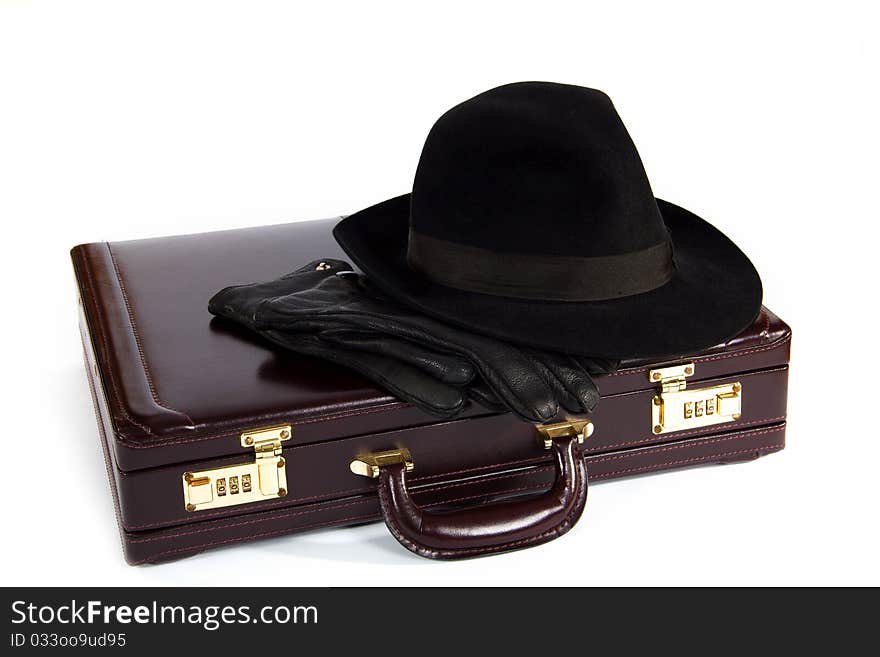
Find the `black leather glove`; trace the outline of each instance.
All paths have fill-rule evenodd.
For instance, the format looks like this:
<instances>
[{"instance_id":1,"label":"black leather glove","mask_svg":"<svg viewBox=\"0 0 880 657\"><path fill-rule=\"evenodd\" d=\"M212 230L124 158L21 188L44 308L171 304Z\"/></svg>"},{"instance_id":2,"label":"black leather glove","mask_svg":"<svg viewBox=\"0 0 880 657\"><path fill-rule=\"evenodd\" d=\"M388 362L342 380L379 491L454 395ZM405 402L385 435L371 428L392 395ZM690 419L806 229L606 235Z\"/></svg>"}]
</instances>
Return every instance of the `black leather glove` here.
<instances>
[{"instance_id":1,"label":"black leather glove","mask_svg":"<svg viewBox=\"0 0 880 657\"><path fill-rule=\"evenodd\" d=\"M533 422L545 422L557 416L560 406L571 413L591 412L599 398L588 370L601 371L615 364L522 348L450 326L400 306L377 292L344 261L330 260L312 262L297 271L270 282L226 288L213 297L209 305L212 313L237 320L290 350L317 355L353 367L401 397L437 414L436 385L467 385L469 395L490 408L500 405ZM444 414L449 415L460 411L445 388ZM425 379L411 376L414 372L431 377L435 385L424 387ZM480 380L473 379L474 370L480 375Z\"/></svg>"},{"instance_id":2,"label":"black leather glove","mask_svg":"<svg viewBox=\"0 0 880 657\"><path fill-rule=\"evenodd\" d=\"M260 330L259 334L270 341L292 352L315 357L353 369L384 388L397 397L406 401L437 417L451 418L463 411L468 398L466 389L447 383L428 373L401 360L366 352L343 349L315 334L304 334L272 330Z\"/></svg>"},{"instance_id":3,"label":"black leather glove","mask_svg":"<svg viewBox=\"0 0 880 657\"><path fill-rule=\"evenodd\" d=\"M237 322L257 333L267 340L289 351L326 360L354 370L383 387L396 396L435 416L446 418L455 417L465 406L468 398L466 389L462 387L474 378L474 369L467 362L452 356L437 359L435 355L426 352L417 345L403 341L393 344L388 339L370 349L341 349L330 331L326 331L326 340L317 332L290 332L258 329L254 321L255 309L267 299L277 295L310 289L329 276L345 271L352 272L351 267L345 262L329 259L311 263L289 274L268 282L227 287L213 296L208 305L211 313Z\"/></svg>"}]
</instances>

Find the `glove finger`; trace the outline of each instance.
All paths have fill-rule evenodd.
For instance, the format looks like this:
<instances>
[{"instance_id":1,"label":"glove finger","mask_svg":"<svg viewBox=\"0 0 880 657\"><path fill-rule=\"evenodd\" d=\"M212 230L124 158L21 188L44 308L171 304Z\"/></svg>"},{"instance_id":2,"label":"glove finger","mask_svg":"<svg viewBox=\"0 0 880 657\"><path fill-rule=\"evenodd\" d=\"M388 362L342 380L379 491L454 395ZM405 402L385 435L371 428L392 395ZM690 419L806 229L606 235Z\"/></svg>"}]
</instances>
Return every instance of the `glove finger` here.
<instances>
[{"instance_id":1,"label":"glove finger","mask_svg":"<svg viewBox=\"0 0 880 657\"><path fill-rule=\"evenodd\" d=\"M506 405L501 402L498 397L492 390L482 379L478 378L466 387L467 396L475 402L488 410L496 412L503 412L509 410Z\"/></svg>"},{"instance_id":2,"label":"glove finger","mask_svg":"<svg viewBox=\"0 0 880 657\"><path fill-rule=\"evenodd\" d=\"M570 412L577 413L590 412L594 410L599 400L599 393L597 387L587 371L575 360L566 354L533 350L527 350L528 355L535 361L536 365L544 374L548 383L554 391L562 406Z\"/></svg>"},{"instance_id":3,"label":"glove finger","mask_svg":"<svg viewBox=\"0 0 880 657\"><path fill-rule=\"evenodd\" d=\"M353 369L398 397L432 415L446 419L453 417L462 411L467 402L462 390L439 381L416 368L396 360L364 352L343 350L336 345L327 343L312 335L290 334L279 331L259 331L260 335L274 343L292 352L317 357Z\"/></svg>"},{"instance_id":4,"label":"glove finger","mask_svg":"<svg viewBox=\"0 0 880 657\"><path fill-rule=\"evenodd\" d=\"M505 408L527 421L540 423L550 421L558 415L559 405L556 394L534 362L523 354L515 347L499 341L478 338L479 344L475 349L472 344L461 341L446 340L449 330L432 333L397 324L390 324L383 327L373 325L371 329L388 330L391 335L404 335L406 340L418 344L427 349L449 351L471 363L485 385Z\"/></svg>"},{"instance_id":5,"label":"glove finger","mask_svg":"<svg viewBox=\"0 0 880 657\"><path fill-rule=\"evenodd\" d=\"M534 362L523 354L516 348L500 342L487 342L482 348L467 351L461 354L469 358L479 373L484 383L505 407L527 421L540 423L550 421L557 416L559 409L558 397Z\"/></svg>"},{"instance_id":6,"label":"glove finger","mask_svg":"<svg viewBox=\"0 0 880 657\"><path fill-rule=\"evenodd\" d=\"M546 422L556 417L559 405L543 374L537 371L534 363L516 348L505 343L462 331L401 307L367 298L354 280L327 280L307 294L295 294L270 299L260 307L257 319L259 328L272 328L286 331L323 332L334 327L371 334L380 334L419 345L428 351L450 353L470 362L506 408L529 422Z\"/></svg>"},{"instance_id":7,"label":"glove finger","mask_svg":"<svg viewBox=\"0 0 880 657\"><path fill-rule=\"evenodd\" d=\"M327 278L310 289L268 299L259 307L255 320L258 328L310 332L321 331L319 327L334 324L369 333L379 333L415 343L428 350L454 354L469 361L496 395L508 409L530 422L545 422L557 417L559 404L544 375L538 371L534 363L513 346L448 325L384 299L367 289L363 280L353 275Z\"/></svg>"},{"instance_id":8,"label":"glove finger","mask_svg":"<svg viewBox=\"0 0 880 657\"><path fill-rule=\"evenodd\" d=\"M412 366L445 383L460 386L468 384L474 378L475 372L473 366L467 361L454 355L427 348L413 342L378 333L353 331L342 329L322 331L319 336L322 340L348 350L367 352L398 360Z\"/></svg>"},{"instance_id":9,"label":"glove finger","mask_svg":"<svg viewBox=\"0 0 880 657\"><path fill-rule=\"evenodd\" d=\"M435 353L451 351L454 357L468 362L474 374L478 373L483 382L483 389L489 389L494 399L504 407L527 421L540 423L550 421L557 416L559 409L557 394L548 383L547 379L532 360L526 357L516 348L501 342L489 341L479 349L473 350L460 349L458 343L448 343L435 336L428 338L421 334L405 331L406 338L397 339L401 342L417 345L422 349ZM396 336L399 327L395 325L382 326L372 325L370 333L375 329L379 335L386 329L390 338ZM396 356L393 350L389 349L388 353Z\"/></svg>"},{"instance_id":10,"label":"glove finger","mask_svg":"<svg viewBox=\"0 0 880 657\"><path fill-rule=\"evenodd\" d=\"M255 327L255 313L260 304L269 298L290 294L315 287L323 280L340 272L352 271L352 266L342 260L324 259L311 262L296 270L274 280L256 283L229 286L216 293L209 301L208 308L212 314L228 318L252 328Z\"/></svg>"}]
</instances>

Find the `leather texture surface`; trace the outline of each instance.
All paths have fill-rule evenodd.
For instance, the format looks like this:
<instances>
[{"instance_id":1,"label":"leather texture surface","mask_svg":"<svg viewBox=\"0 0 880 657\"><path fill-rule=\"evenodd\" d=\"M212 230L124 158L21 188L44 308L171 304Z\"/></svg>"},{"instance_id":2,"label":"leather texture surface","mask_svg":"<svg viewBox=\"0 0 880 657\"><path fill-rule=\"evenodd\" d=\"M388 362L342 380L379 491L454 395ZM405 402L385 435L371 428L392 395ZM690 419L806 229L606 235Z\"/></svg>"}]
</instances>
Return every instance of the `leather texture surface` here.
<instances>
[{"instance_id":1,"label":"leather texture surface","mask_svg":"<svg viewBox=\"0 0 880 657\"><path fill-rule=\"evenodd\" d=\"M246 452L237 441L241 429L295 419L298 429L291 440L296 444L432 423L436 419L395 399L353 372L308 358L290 355L224 322L212 321L206 302L215 291L229 285L274 278L315 257L343 257L330 233L337 220L330 219L275 226L125 242L85 244L74 248L71 252L99 375L104 383L113 424L113 448L119 468L128 471ZM787 365L790 329L764 308L752 326L732 341L701 354L681 354L697 362L696 381L735 372ZM601 395L651 388L644 361L624 363L614 375L596 378ZM461 417L481 416L492 411L472 403Z\"/></svg>"},{"instance_id":2,"label":"leather texture surface","mask_svg":"<svg viewBox=\"0 0 880 657\"><path fill-rule=\"evenodd\" d=\"M325 503L352 495L375 495L375 482L351 473L349 463L358 454L403 446L409 449L418 467L410 478L416 497L427 488L466 477L487 475L503 468L530 467L549 463L548 454L537 445L535 428L504 413L382 431L365 430L360 434L347 437L327 436L323 441L285 446L289 492L287 497L249 504L246 512L283 509L298 505ZM650 415L646 413L654 394L653 389L604 397L592 418L597 429L582 448L589 457L632 450L726 432L760 429L767 426L778 426L785 418L787 368L779 367L768 370L736 374L707 381L709 385L739 381L745 386L746 401L741 419L724 425L655 436L650 429ZM122 501L118 509L120 523L127 532L140 532L205 520L242 514L237 507L200 512L195 516L184 511L179 480L183 472L239 463L253 457L246 453L127 472L119 470L114 463L110 471ZM113 446L110 415L100 380L92 375L99 422ZM353 422L374 417L366 414L348 419ZM89 372L94 372L94 361L87 355Z\"/></svg>"},{"instance_id":3,"label":"leather texture surface","mask_svg":"<svg viewBox=\"0 0 880 657\"><path fill-rule=\"evenodd\" d=\"M478 506L452 512L436 513L423 509L413 499L408 490L406 468L402 463L381 468L378 480L378 497L384 521L394 537L406 548L421 556L438 559L454 559L495 553L534 546L554 539L569 531L582 515L587 500L588 486L588 473L575 436L554 441L552 448L555 459L556 481L549 491L540 495Z\"/></svg>"},{"instance_id":4,"label":"leather texture surface","mask_svg":"<svg viewBox=\"0 0 880 657\"><path fill-rule=\"evenodd\" d=\"M446 419L457 416L468 401L470 384L476 377L486 390L480 399L492 398L491 406L509 410L528 422L549 422L562 413L582 414L593 410L600 396L589 372L598 370L593 363L564 354L526 349L452 326L418 313L383 295L345 261L326 259L314 260L275 280L223 288L209 300L209 312L247 328L284 349L350 367L395 395L434 416ZM470 368L472 376L456 384L447 382L448 372ZM417 345L420 350L413 359L413 347Z\"/></svg>"},{"instance_id":5,"label":"leather texture surface","mask_svg":"<svg viewBox=\"0 0 880 657\"><path fill-rule=\"evenodd\" d=\"M89 379L125 558L131 564L163 562L189 556L211 548L322 527L358 524L381 519L375 487L361 477L362 487L349 490L344 496L328 498L315 494L292 499L290 506L250 505L236 514L208 512L196 519L183 515L179 488L181 469L172 467L129 474L115 468L105 406L98 380L89 369ZM767 425L697 437L686 437L667 443L622 448L585 456L591 483L616 478L713 463L722 464L751 460L782 449L785 444L785 421L777 421ZM548 489L554 477L553 465L534 458L496 462L489 469L462 467L460 461L442 474L420 476L412 498L426 509L486 503L514 496L540 494ZM463 457L456 445L438 446L430 430L438 427L413 429L409 435L426 438L439 456L440 467ZM143 518L150 509L174 508L181 517L176 523L143 521L126 526L124 516ZM488 428L475 420L463 421L454 435L478 445ZM303 486L319 488L320 472L298 479ZM296 459L303 469L325 460L322 454L310 453L313 460Z\"/></svg>"},{"instance_id":6,"label":"leather texture surface","mask_svg":"<svg viewBox=\"0 0 880 657\"><path fill-rule=\"evenodd\" d=\"M417 465L407 484L414 502L428 511L545 492L552 486L556 471L549 454L538 447L533 426L472 403L460 420L441 422L389 397L353 373L305 358L289 357L212 321L203 301L223 285L274 277L290 269L290 260L305 261L306 257L340 255L329 236L334 220L190 236L77 247L71 252L81 293L84 353L126 557L132 563L173 559L216 546L317 527L365 522L381 518L375 481L351 474L347 465L358 452L406 446ZM688 386L740 381L744 387L743 414L736 422L657 436L651 434L649 409L655 388L646 375L652 363L631 360L613 374L595 378L603 398L592 417L597 429L583 447L591 482L689 465L748 460L784 447L790 329L765 308L752 326L734 340L697 355L681 355L697 365ZM189 514L182 507L181 475L184 471L242 462L254 455L238 443L241 430L289 421L295 428L285 447L290 493L282 499Z\"/></svg>"}]
</instances>

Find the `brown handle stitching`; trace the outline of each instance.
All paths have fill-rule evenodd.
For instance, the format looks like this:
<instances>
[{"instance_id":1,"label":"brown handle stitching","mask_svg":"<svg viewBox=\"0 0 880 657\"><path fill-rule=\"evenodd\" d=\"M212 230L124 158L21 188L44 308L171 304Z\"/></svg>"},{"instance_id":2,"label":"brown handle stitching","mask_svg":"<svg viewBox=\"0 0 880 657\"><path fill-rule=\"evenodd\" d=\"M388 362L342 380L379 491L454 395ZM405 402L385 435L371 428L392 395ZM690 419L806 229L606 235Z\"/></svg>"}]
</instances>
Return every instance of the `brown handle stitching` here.
<instances>
[{"instance_id":1,"label":"brown handle stitching","mask_svg":"<svg viewBox=\"0 0 880 657\"><path fill-rule=\"evenodd\" d=\"M392 485L400 486L400 494L404 497L404 501L420 513L425 513L420 506L411 501L405 480L405 473L399 465L392 466L395 470L384 470L380 475L378 490L381 511L390 532L404 547L421 556L432 558L458 558L499 552L546 542L564 534L575 524L583 512L588 490L588 475L585 461L577 446L576 437L554 443L557 461L557 483L545 496L548 510L556 502L553 491L560 482L566 481L564 489L574 488L574 498L561 506L559 510L569 507L562 519L552 526L539 533L514 540L509 540L483 546L461 547L437 547L420 542L412 534L405 531L399 517L401 512L390 493ZM515 503L510 517L517 517ZM422 531L420 523L416 533ZM455 518L454 513L445 518ZM462 512L462 517L466 517L467 512ZM461 527L466 526L463 520Z\"/></svg>"}]
</instances>

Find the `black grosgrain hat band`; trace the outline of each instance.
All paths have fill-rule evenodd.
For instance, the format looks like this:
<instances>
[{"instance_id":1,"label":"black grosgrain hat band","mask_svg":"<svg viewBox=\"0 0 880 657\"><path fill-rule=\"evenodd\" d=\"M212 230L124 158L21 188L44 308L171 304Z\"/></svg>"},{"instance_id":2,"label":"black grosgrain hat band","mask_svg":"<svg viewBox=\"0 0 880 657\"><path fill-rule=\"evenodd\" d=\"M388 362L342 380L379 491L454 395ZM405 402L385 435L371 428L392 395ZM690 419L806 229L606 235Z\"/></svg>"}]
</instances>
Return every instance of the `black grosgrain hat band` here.
<instances>
[{"instance_id":1,"label":"black grosgrain hat band","mask_svg":"<svg viewBox=\"0 0 880 657\"><path fill-rule=\"evenodd\" d=\"M610 98L598 89L535 81L509 84L479 94L445 111L427 133L410 193L383 202L344 218L333 231L336 239L357 267L385 294L419 312L478 333L528 347L609 359L672 359L726 342L753 322L761 308L762 286L755 267L730 239L703 218L655 196L637 149Z\"/></svg>"},{"instance_id":2,"label":"black grosgrain hat band","mask_svg":"<svg viewBox=\"0 0 880 657\"><path fill-rule=\"evenodd\" d=\"M410 268L423 274L437 283L465 291L516 298L574 302L607 300L630 296L654 290L669 282L675 274L672 245L668 240L638 251L613 255L584 257L575 256L502 253L457 243L429 236L410 230L408 239L407 262Z\"/></svg>"}]
</instances>

